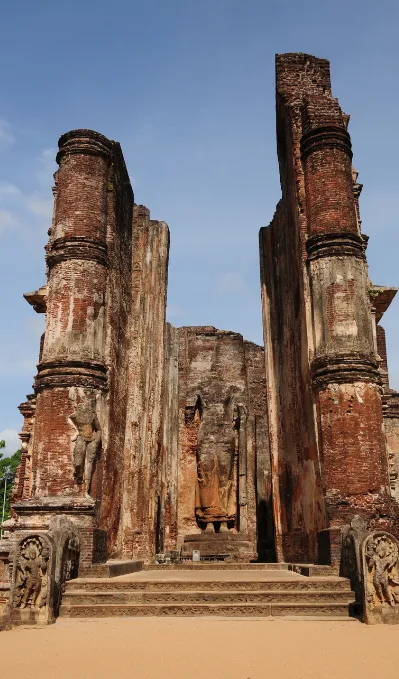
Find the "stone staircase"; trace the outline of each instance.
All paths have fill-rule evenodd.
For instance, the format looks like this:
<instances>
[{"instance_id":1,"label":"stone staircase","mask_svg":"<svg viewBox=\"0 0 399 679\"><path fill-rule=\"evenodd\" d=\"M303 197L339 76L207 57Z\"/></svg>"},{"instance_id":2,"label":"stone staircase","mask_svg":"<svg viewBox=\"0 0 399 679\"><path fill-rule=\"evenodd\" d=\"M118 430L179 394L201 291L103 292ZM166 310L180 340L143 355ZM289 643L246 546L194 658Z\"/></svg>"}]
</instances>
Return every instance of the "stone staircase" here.
<instances>
[{"instance_id":1,"label":"stone staircase","mask_svg":"<svg viewBox=\"0 0 399 679\"><path fill-rule=\"evenodd\" d=\"M287 616L291 617L306 616L333 619L349 618L356 603L348 580L335 576L305 576L277 563L273 569L270 564L246 564L246 568L216 569L214 565L205 566L201 563L198 568L171 568L160 566L137 573L111 578L79 578L68 582L63 597L60 612L61 617L93 617L152 616L220 616L253 617Z\"/></svg>"}]
</instances>

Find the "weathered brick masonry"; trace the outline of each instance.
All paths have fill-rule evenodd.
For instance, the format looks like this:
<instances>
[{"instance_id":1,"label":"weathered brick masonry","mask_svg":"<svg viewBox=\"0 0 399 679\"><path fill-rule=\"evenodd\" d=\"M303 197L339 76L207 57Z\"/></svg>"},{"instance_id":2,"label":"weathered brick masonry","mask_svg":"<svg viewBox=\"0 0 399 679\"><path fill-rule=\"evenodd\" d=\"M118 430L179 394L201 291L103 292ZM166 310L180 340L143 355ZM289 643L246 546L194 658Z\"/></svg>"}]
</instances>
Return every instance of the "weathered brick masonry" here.
<instances>
[{"instance_id":1,"label":"weathered brick masonry","mask_svg":"<svg viewBox=\"0 0 399 679\"><path fill-rule=\"evenodd\" d=\"M129 336L127 385L128 393L128 408L124 431L123 456L120 463L121 487L121 501L118 505L115 526L117 540L112 542L112 552L127 558L138 556L145 559L153 558L155 549L156 515L160 491L162 425L166 299L169 244L169 230L165 223L150 219L150 211L143 206L134 206L133 219L133 264L131 290L132 302Z\"/></svg>"},{"instance_id":2,"label":"weathered brick masonry","mask_svg":"<svg viewBox=\"0 0 399 679\"><path fill-rule=\"evenodd\" d=\"M261 269L269 416L276 522L276 542L279 559L322 559L325 546L334 549L333 528L341 526L357 513L374 524L397 532L398 506L391 498L386 447L384 438L381 383L386 377L386 354L377 354L377 343L382 347L382 329L375 327L375 310L372 305L373 287L369 281L365 253L367 239L360 231L359 198L361 187L357 182L357 172L353 170L351 142L347 129L349 117L342 112L336 99L332 97L328 62L305 54L277 55L276 64L277 113L277 137L282 197L271 225L260 232Z\"/></svg>"},{"instance_id":3,"label":"weathered brick masonry","mask_svg":"<svg viewBox=\"0 0 399 679\"><path fill-rule=\"evenodd\" d=\"M46 247L47 285L24 296L37 312L47 314L34 391L20 407L23 417L22 456L13 491L13 514L0 545L2 593L18 541L32 534L37 556L46 543L54 545L52 563L60 558L52 538L68 528L68 554L80 553L80 573L97 573L107 559L154 561L156 554L180 550L189 559L194 548L211 557L337 564L341 553L341 528L359 514L370 528L386 528L399 537L399 395L390 388L384 329L379 323L397 290L370 283L365 255L368 238L361 231L358 173L353 167L347 116L332 96L328 61L302 54L276 56L277 140L282 196L271 224L259 232L264 349L244 339L239 333L207 326L175 328L166 322L169 231L165 222L152 220L148 208L136 204L119 144L89 130L75 130L60 137L53 218Z\"/></svg>"}]
</instances>

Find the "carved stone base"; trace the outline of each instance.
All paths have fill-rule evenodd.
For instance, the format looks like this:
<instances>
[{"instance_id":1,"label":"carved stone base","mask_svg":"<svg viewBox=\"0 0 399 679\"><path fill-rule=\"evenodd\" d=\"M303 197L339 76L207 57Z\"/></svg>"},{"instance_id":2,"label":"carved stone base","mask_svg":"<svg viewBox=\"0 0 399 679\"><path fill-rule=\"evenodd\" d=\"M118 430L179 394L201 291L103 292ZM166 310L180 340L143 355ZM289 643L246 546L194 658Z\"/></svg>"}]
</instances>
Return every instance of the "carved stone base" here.
<instances>
[{"instance_id":1,"label":"carved stone base","mask_svg":"<svg viewBox=\"0 0 399 679\"><path fill-rule=\"evenodd\" d=\"M17 540L29 533L36 531L52 531L55 525L61 518L70 520L74 526L78 534L82 534L83 538L81 542L80 557L80 566L85 567L90 566L95 558L99 562L98 546L96 545L98 532L95 528L95 501L89 497L47 497L40 499L25 500L12 504L15 518L9 520L2 525L13 540ZM102 561L107 559L104 553Z\"/></svg>"},{"instance_id":2,"label":"carved stone base","mask_svg":"<svg viewBox=\"0 0 399 679\"><path fill-rule=\"evenodd\" d=\"M199 550L201 556L217 558L235 561L248 561L255 560L257 556L256 550L253 542L247 534L228 531L217 533L209 533L204 531L203 533L185 536L182 548L183 558L191 557L193 550Z\"/></svg>"}]
</instances>

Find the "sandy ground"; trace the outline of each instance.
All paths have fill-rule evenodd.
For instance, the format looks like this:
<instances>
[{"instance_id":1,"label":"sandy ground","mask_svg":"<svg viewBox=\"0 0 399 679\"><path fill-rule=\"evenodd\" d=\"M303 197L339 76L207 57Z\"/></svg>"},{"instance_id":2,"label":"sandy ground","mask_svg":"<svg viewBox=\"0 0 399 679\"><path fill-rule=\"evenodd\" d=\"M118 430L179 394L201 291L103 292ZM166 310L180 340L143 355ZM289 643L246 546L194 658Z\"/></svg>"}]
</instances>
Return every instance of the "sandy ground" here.
<instances>
[{"instance_id":1,"label":"sandy ground","mask_svg":"<svg viewBox=\"0 0 399 679\"><path fill-rule=\"evenodd\" d=\"M323 679L327 678L352 679L397 679L399 674L399 626L367 626L357 622L268 620L264 619L132 618L120 619L82 620L59 619L55 625L40 629L18 629L0 633L0 676L16 679L168 679Z\"/></svg>"}]
</instances>

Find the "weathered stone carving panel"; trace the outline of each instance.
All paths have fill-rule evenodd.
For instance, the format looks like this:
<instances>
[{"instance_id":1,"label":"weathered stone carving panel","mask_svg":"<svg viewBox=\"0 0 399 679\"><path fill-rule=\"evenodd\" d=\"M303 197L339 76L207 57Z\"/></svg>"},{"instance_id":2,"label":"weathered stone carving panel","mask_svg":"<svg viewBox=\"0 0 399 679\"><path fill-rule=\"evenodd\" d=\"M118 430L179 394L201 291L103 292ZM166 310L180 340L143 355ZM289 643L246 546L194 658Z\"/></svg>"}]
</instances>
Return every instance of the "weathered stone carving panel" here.
<instances>
[{"instance_id":1,"label":"weathered stone carving panel","mask_svg":"<svg viewBox=\"0 0 399 679\"><path fill-rule=\"evenodd\" d=\"M399 544L394 536L386 532L379 531L372 533L365 538L361 546L362 556L364 591L363 607L364 621L369 624L375 624L379 623L394 624L399 623Z\"/></svg>"},{"instance_id":2,"label":"weathered stone carving panel","mask_svg":"<svg viewBox=\"0 0 399 679\"><path fill-rule=\"evenodd\" d=\"M14 559L13 584L11 599L11 620L13 624L47 624L54 621L53 608L54 559L55 555L53 542L49 537L42 534L33 534L22 538L17 546Z\"/></svg>"}]
</instances>

